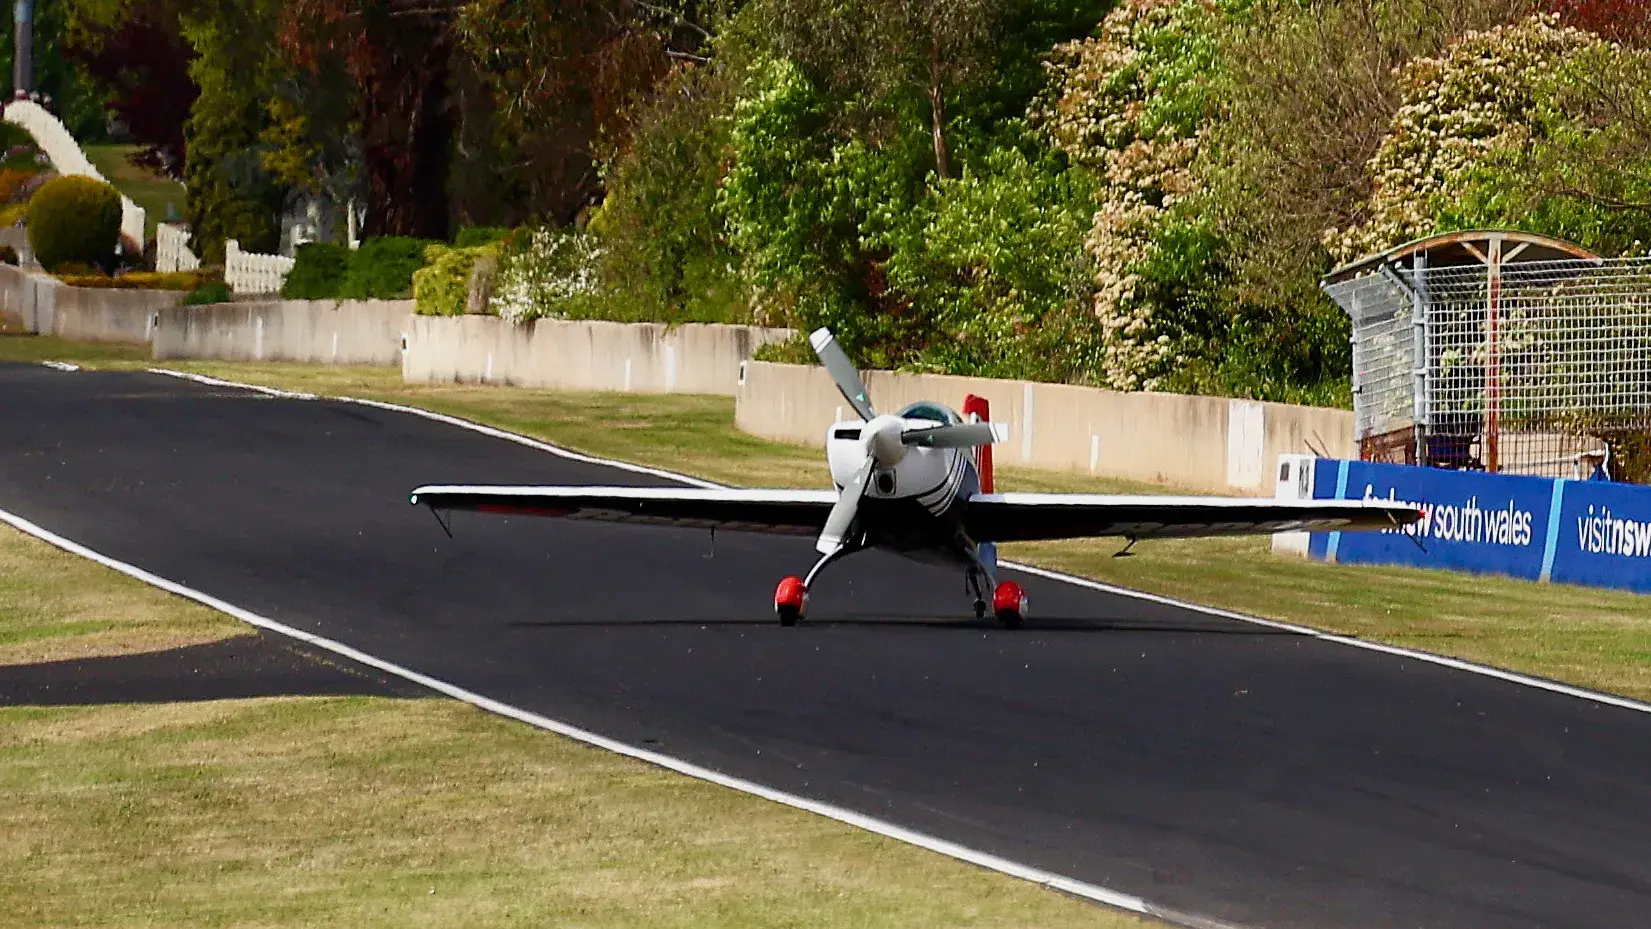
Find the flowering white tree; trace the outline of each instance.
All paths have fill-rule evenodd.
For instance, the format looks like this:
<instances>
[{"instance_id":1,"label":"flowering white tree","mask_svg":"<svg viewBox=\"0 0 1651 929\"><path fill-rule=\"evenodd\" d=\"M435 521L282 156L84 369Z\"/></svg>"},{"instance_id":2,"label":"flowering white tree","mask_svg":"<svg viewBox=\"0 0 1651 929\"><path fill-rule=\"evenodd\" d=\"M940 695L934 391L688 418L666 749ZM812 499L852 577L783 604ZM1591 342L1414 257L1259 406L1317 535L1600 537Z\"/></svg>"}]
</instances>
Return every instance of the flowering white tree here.
<instances>
[{"instance_id":1,"label":"flowering white tree","mask_svg":"<svg viewBox=\"0 0 1651 929\"><path fill-rule=\"evenodd\" d=\"M1347 261L1433 232L1441 205L1461 196L1470 173L1496 155L1526 145L1542 109L1539 94L1546 78L1574 56L1606 44L1596 34L1560 25L1555 16L1536 15L1513 24L1464 36L1438 57L1416 59L1397 72L1404 99L1377 154L1368 167L1374 187L1363 220L1347 228L1326 230L1323 240L1335 259Z\"/></svg>"},{"instance_id":2,"label":"flowering white tree","mask_svg":"<svg viewBox=\"0 0 1651 929\"><path fill-rule=\"evenodd\" d=\"M1121 390L1154 389L1175 358L1176 342L1169 319L1174 310L1148 288L1143 268L1164 256L1163 232L1202 188L1193 169L1213 108L1209 85L1217 50L1212 27L1224 13L1197 0L1126 0L1104 19L1094 38L1055 47L1050 63L1056 94L1034 110L1034 118L1073 162L1093 167L1103 180L1091 230L1084 244L1096 266L1093 306L1106 335L1100 375L1107 385Z\"/></svg>"}]
</instances>

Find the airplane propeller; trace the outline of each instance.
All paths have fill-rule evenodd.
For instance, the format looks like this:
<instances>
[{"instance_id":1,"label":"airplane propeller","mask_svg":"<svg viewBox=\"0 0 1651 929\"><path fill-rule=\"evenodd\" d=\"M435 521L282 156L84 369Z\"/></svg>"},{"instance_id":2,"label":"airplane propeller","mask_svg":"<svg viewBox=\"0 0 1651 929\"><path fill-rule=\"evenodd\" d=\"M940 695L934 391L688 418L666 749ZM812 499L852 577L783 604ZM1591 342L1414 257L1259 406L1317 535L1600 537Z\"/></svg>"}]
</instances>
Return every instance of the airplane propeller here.
<instances>
[{"instance_id":1,"label":"airplane propeller","mask_svg":"<svg viewBox=\"0 0 1651 929\"><path fill-rule=\"evenodd\" d=\"M879 467L892 467L904 458L908 447L941 448L973 448L1007 440L1009 431L1004 424L984 422L910 425L898 416L878 416L858 370L828 328L822 327L811 334L810 343L820 361L850 405L866 424L860 435L866 452L864 462L843 488L817 541L816 549L823 554L831 555L842 550L847 541L872 474Z\"/></svg>"}]
</instances>

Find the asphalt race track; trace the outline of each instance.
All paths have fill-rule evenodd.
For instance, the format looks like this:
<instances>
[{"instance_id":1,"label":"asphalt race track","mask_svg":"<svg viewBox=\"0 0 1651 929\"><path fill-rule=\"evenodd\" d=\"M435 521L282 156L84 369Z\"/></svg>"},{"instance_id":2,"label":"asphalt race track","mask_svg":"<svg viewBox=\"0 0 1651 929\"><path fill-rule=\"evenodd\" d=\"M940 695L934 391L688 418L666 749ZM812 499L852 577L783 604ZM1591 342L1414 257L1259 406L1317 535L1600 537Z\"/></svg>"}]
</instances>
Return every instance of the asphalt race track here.
<instances>
[{"instance_id":1,"label":"asphalt race track","mask_svg":"<svg viewBox=\"0 0 1651 929\"><path fill-rule=\"evenodd\" d=\"M773 584L812 563L810 540L723 534L698 531L457 515L453 541L405 493L422 482L664 483L573 461L412 416L337 403L278 400L156 376L0 366L0 507L94 549L265 615L517 706L626 741L1215 920L1268 927L1621 927L1651 923L1651 715L1418 662L1034 578L1024 579L1035 611L1025 630L1008 633L971 620L961 577L876 554L854 557L826 575L803 628L784 630L770 620Z\"/></svg>"}]
</instances>

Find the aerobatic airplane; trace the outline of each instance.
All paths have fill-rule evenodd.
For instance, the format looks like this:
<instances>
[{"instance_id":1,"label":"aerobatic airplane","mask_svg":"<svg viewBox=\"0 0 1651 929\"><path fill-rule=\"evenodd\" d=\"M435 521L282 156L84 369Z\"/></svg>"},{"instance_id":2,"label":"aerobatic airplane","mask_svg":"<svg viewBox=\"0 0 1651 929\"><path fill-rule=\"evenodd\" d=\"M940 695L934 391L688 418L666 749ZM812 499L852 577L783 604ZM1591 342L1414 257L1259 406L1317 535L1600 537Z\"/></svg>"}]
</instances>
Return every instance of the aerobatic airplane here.
<instances>
[{"instance_id":1,"label":"aerobatic airplane","mask_svg":"<svg viewBox=\"0 0 1651 929\"><path fill-rule=\"evenodd\" d=\"M1115 536L1130 540L1302 531L1378 529L1412 524L1421 514L1408 505L1384 501L1293 501L1258 498L1085 495L993 492L989 445L1008 439L1008 427L984 420L985 402L973 397L965 406L968 420L939 403L918 402L893 415L878 415L856 368L828 330L822 328L811 335L813 349L860 420L833 424L827 435L827 458L836 490L651 488L632 487L432 485L413 490L410 502L438 511L457 510L731 530L816 535L819 558L805 577L784 577L774 595L774 607L781 625L791 626L803 617L810 590L828 564L871 547L889 550L919 561L954 566L964 573L977 620L991 612L1007 628L1019 627L1028 607L1024 591L1015 581L998 579L996 545L1000 542Z\"/></svg>"}]
</instances>

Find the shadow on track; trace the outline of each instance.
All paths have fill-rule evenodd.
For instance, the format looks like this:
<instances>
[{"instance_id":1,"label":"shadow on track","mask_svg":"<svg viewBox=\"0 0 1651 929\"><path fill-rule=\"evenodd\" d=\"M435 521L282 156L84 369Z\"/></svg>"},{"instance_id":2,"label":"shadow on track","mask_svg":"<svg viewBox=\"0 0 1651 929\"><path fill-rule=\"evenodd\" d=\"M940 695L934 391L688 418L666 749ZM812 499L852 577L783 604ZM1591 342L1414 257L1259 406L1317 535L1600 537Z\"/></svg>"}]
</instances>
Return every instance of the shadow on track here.
<instances>
[{"instance_id":1,"label":"shadow on track","mask_svg":"<svg viewBox=\"0 0 1651 929\"><path fill-rule=\"evenodd\" d=\"M124 703L163 703L280 696L431 696L428 690L329 658L310 653L264 635L247 635L213 643L133 655L81 659L0 667L0 706L78 706Z\"/></svg>"},{"instance_id":2,"label":"shadow on track","mask_svg":"<svg viewBox=\"0 0 1651 929\"><path fill-rule=\"evenodd\" d=\"M1028 620L1015 632L1034 632L1131 633L1135 632L1249 636L1300 636L1301 632L1214 618L1207 622L1197 621L1159 622L1144 620L1115 620L1042 617ZM803 620L798 628L862 627L911 628L976 632L1003 629L994 619L976 620L972 616L944 617L905 616L882 614L835 614L823 618ZM750 627L778 626L774 619L732 619L675 618L671 619L626 619L514 621L504 624L513 628L601 628Z\"/></svg>"}]
</instances>

